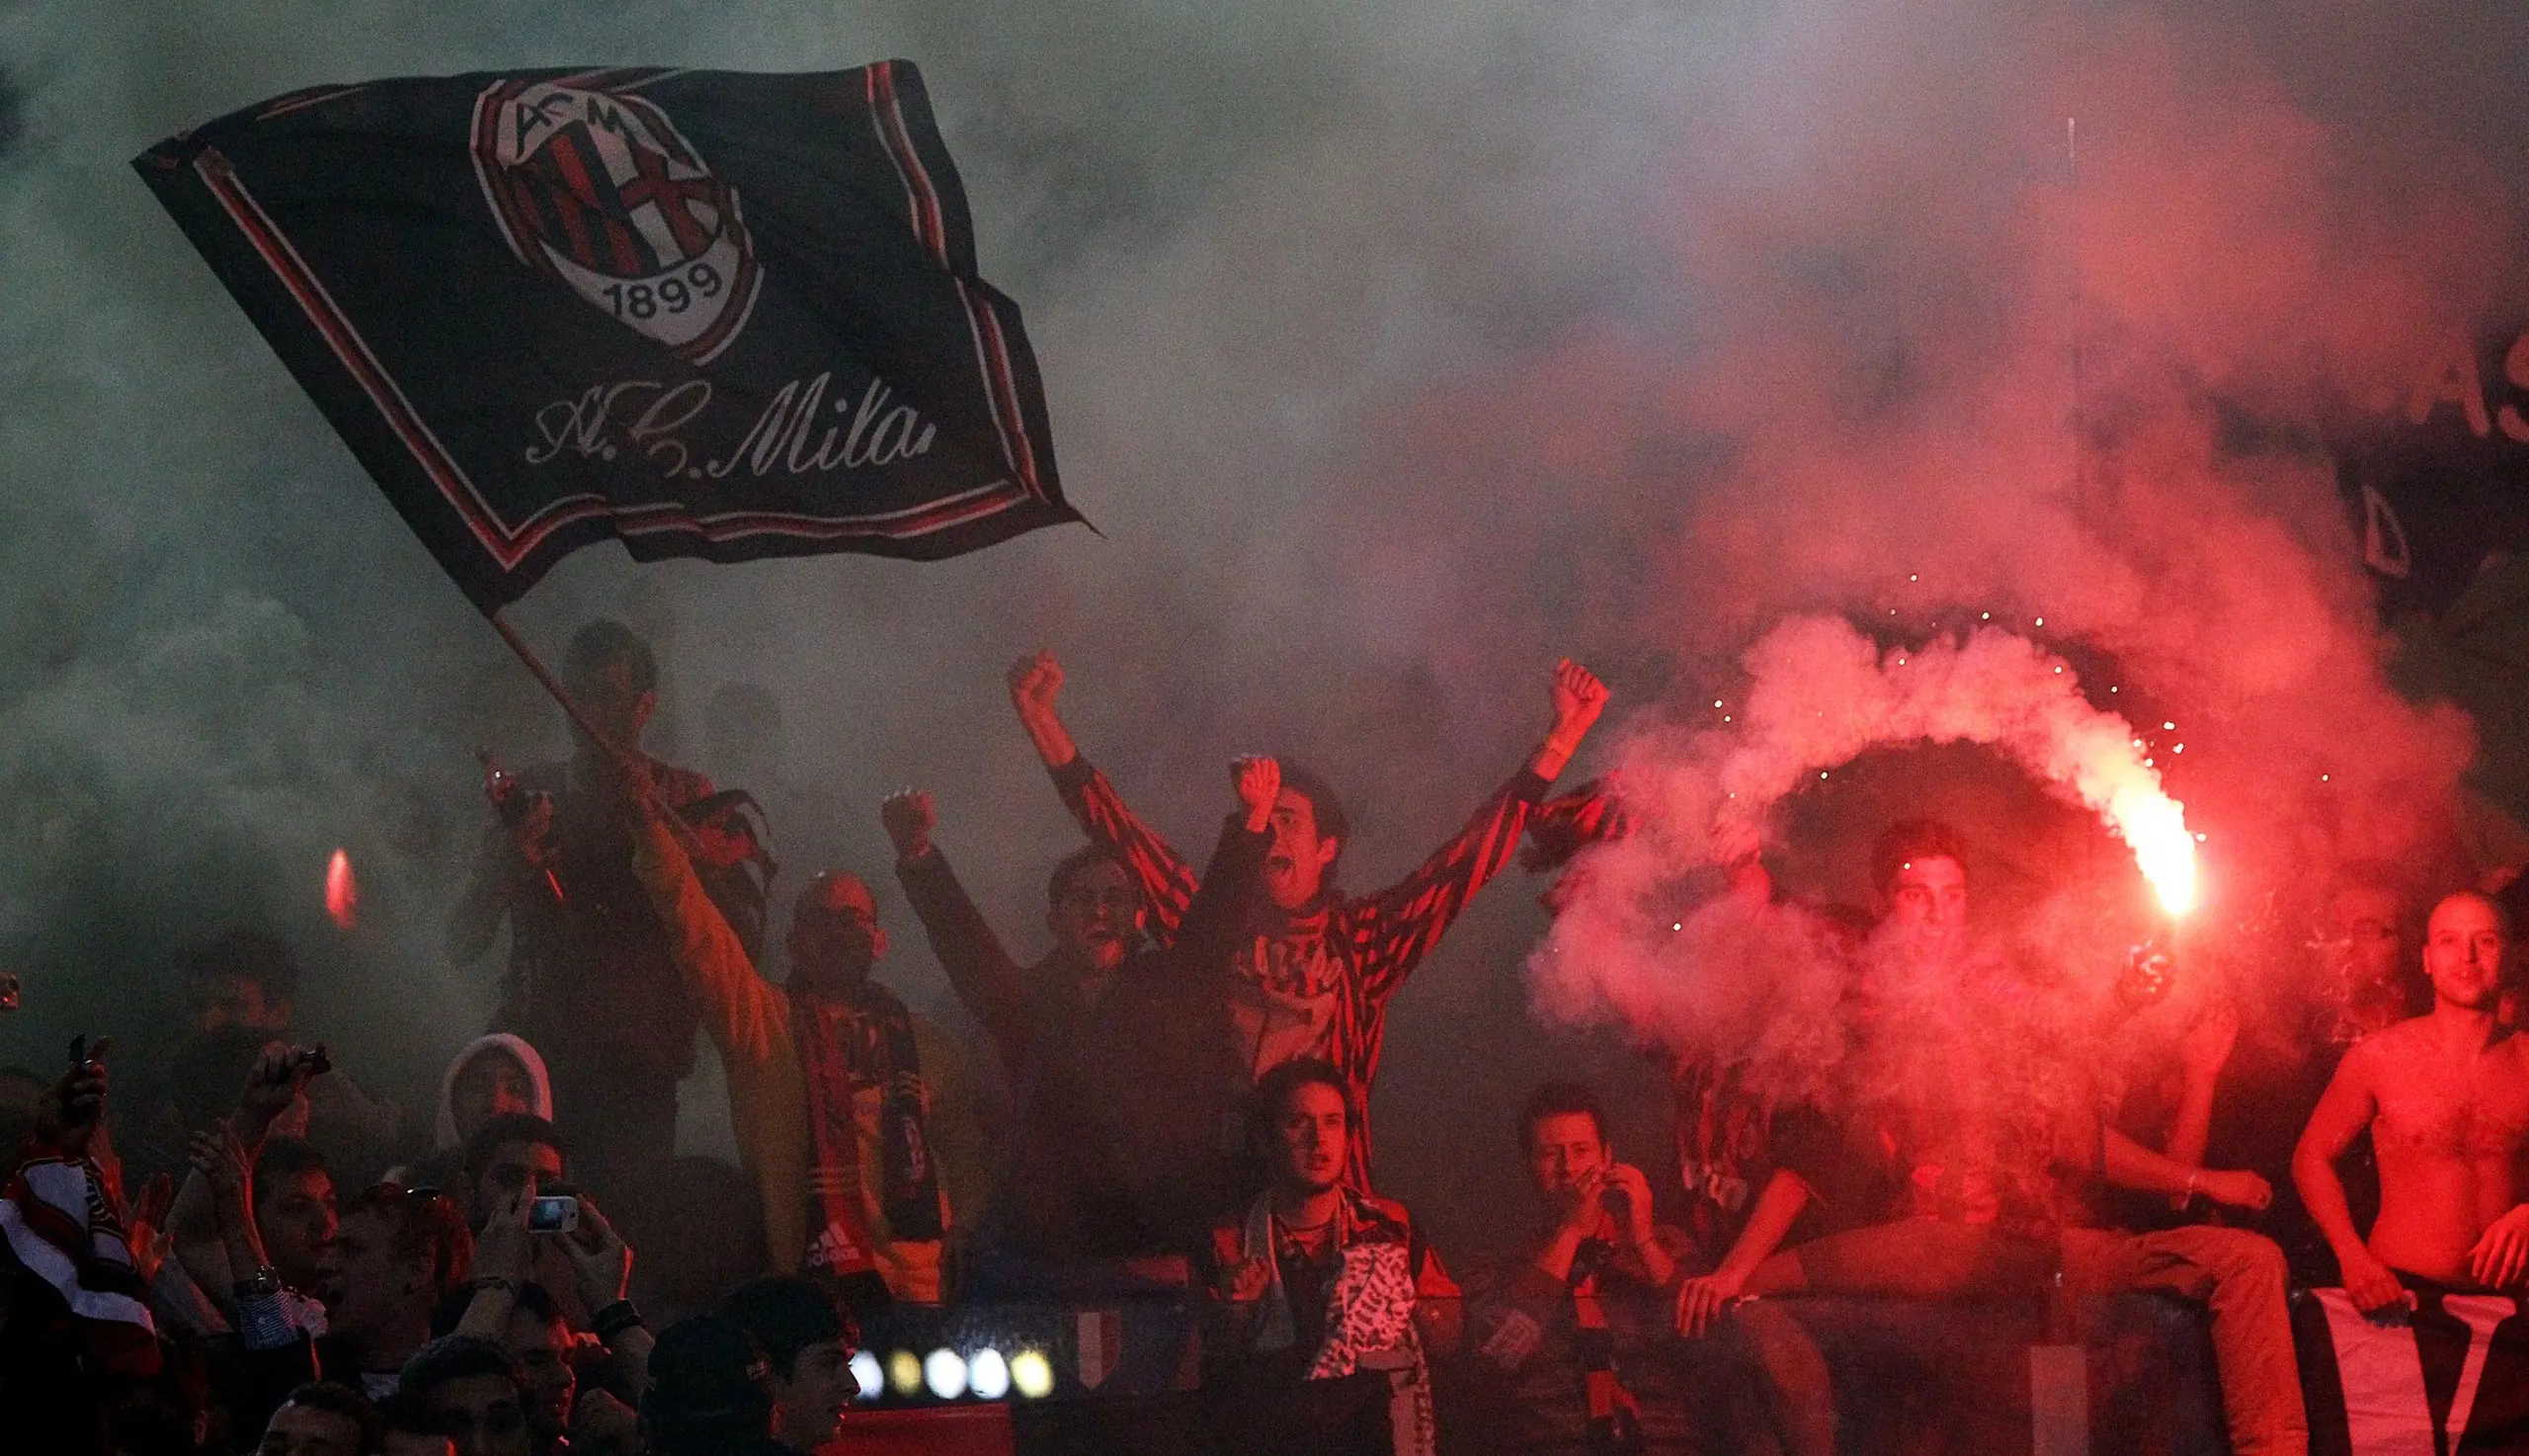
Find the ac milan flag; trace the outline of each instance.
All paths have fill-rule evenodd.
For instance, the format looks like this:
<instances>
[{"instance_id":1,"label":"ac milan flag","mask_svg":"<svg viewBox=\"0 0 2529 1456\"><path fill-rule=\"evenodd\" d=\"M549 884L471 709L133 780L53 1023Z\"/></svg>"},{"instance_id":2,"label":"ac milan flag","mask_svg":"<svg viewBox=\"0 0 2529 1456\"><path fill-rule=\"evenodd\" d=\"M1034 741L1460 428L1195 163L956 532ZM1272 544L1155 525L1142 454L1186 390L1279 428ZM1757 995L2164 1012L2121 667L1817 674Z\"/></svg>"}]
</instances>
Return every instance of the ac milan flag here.
<instances>
[{"instance_id":1,"label":"ac milan flag","mask_svg":"<svg viewBox=\"0 0 2529 1456\"><path fill-rule=\"evenodd\" d=\"M786 76L656 69L555 70L389 80L302 91L242 110L153 147L133 164L411 526L484 611L512 602L569 550L614 537L640 560L684 555L721 561L847 550L936 560L1078 517L1061 498L1040 380L1015 303L978 278L967 202L913 64L892 60L850 71Z\"/></svg>"}]
</instances>

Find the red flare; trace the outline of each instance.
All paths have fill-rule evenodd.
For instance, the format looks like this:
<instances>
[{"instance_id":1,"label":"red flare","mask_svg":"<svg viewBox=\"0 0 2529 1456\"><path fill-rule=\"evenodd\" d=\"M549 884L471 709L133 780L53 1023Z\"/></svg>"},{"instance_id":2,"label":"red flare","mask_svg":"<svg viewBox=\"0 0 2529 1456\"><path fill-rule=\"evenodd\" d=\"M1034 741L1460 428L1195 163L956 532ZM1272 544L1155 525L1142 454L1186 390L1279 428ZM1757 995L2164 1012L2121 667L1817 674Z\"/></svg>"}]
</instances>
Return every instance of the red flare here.
<instances>
[{"instance_id":1,"label":"red flare","mask_svg":"<svg viewBox=\"0 0 2529 1456\"><path fill-rule=\"evenodd\" d=\"M347 930L354 929L358 919L359 892L352 865L346 850L338 848L333 853L327 867L325 878L325 902L328 915L340 929Z\"/></svg>"}]
</instances>

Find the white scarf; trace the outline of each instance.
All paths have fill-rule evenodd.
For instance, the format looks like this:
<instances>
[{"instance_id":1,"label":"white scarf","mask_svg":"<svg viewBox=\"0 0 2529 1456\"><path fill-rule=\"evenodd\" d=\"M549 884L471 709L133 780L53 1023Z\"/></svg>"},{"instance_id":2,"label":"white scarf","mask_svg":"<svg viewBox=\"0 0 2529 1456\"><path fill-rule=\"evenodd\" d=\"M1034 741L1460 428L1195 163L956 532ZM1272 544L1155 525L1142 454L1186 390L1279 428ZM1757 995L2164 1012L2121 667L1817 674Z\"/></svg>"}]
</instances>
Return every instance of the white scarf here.
<instances>
[{"instance_id":1,"label":"white scarf","mask_svg":"<svg viewBox=\"0 0 2529 1456\"><path fill-rule=\"evenodd\" d=\"M1352 1243L1356 1222L1349 1193L1339 1203L1334 1234L1340 1264L1327 1289L1323 1340L1306 1373L1307 1380L1340 1378L1366 1368L1385 1371L1390 1378L1392 1432L1398 1456L1429 1456L1436 1448L1428 1372L1414 1317L1416 1283L1408 1245L1396 1243ZM1297 1342L1296 1319L1277 1258L1269 1191L1251 1205L1243 1230L1243 1255L1264 1261L1268 1283L1261 1298L1251 1347L1260 1353L1289 1348Z\"/></svg>"}]
</instances>

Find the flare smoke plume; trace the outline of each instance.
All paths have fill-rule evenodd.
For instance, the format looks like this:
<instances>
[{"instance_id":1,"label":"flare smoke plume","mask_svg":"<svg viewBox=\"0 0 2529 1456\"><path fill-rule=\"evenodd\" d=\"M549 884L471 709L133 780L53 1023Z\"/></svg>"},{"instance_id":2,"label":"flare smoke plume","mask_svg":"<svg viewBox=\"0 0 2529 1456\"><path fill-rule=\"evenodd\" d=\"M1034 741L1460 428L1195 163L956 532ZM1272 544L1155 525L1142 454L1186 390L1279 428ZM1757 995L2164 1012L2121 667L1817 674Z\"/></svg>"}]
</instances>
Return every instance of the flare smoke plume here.
<instances>
[{"instance_id":1,"label":"flare smoke plume","mask_svg":"<svg viewBox=\"0 0 2529 1456\"><path fill-rule=\"evenodd\" d=\"M875 801L907 781L940 788L941 832L989 914L1022 941L1041 916L1041 871L1074 838L1007 715L999 670L1041 644L1064 653L1078 736L1151 820L1192 845L1222 807L1219 764L1255 749L1305 756L1343 789L1361 829L1347 877L1366 887L1414 863L1534 742L1549 665L1565 651L1600 667L1618 695L1595 759L1690 777L1709 701L1746 698L1740 656L1787 617L1830 612L1917 649L1985 613L2063 656L2139 730L2178 722L2186 752L2155 759L2209 850L2206 918L2354 854L2441 853L2471 738L2458 713L2400 699L2316 431L2406 386L2410 355L2516 282L2529 18L2481 8L1478 0L1001 3L432 4L166 3L30 0L0 16L0 961L25 973L29 1004L0 1053L31 1065L160 994L170 944L228 920L286 931L311 962L303 1011L350 1065L420 1102L490 1005L492 968L449 964L438 929L484 824L472 749L521 765L562 746L554 715L433 567L123 165L146 142L264 95L360 76L607 61L802 70L906 54L922 62L983 228L983 269L1027 307L1073 496L1104 533L1049 532L938 567L832 559L724 570L584 552L524 604L522 627L548 646L602 611L648 633L668 675L654 748L759 792L793 886L822 863L882 869ZM1490 1168L1526 1082L1573 1061L1528 1015L1518 969L1544 926L1515 885L1490 893L1396 1007L1380 1088L1382 1181L1449 1231L1498 1223L1517 1173ZM1585 903L1575 925L1610 928L1604 953L1540 984L1577 1020L1764 969L1756 949L1682 980L1646 954L1626 905ZM359 928L325 919L324 868L338 845L361 869ZM946 1014L938 972L906 949L881 974ZM1677 1019L1643 1009L1636 1031L1672 1037Z\"/></svg>"}]
</instances>

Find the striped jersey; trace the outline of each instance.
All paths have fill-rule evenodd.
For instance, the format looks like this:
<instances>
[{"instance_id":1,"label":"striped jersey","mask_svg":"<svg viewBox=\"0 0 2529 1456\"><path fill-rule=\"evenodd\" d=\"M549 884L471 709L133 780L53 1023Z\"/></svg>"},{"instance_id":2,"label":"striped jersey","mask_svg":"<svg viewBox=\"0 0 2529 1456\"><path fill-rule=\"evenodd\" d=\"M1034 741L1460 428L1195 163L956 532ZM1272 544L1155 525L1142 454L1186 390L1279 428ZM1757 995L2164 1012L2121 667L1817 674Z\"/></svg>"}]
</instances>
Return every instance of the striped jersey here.
<instances>
[{"instance_id":1,"label":"striped jersey","mask_svg":"<svg viewBox=\"0 0 2529 1456\"><path fill-rule=\"evenodd\" d=\"M1349 1141L1346 1180L1363 1191L1371 1187L1367 1108L1382 1045L1387 1005L1478 890L1506 865L1547 782L1524 768L1476 810L1460 831L1402 880L1373 894L1353 899L1333 891L1296 915L1260 909L1260 928L1237 951L1231 1011L1234 1059L1250 1084L1279 1064L1304 1056L1320 1057L1337 1068L1362 1116L1361 1135ZM1053 773L1065 802L1094 842L1119 854L1147 900L1150 931L1162 945L1171 943L1199 881L1188 861L1134 814L1104 775L1080 757Z\"/></svg>"}]
</instances>

